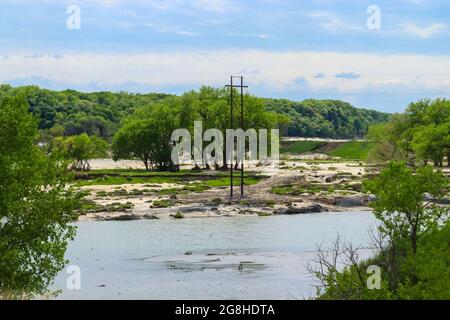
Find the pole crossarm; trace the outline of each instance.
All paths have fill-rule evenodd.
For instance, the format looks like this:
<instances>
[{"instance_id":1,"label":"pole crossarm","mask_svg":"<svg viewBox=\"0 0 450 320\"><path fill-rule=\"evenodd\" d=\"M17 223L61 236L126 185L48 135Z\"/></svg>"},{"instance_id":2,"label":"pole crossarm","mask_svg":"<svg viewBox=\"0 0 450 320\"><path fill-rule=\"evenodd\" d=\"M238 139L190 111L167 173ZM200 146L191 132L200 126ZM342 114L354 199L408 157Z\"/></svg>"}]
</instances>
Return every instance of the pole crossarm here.
<instances>
[{"instance_id":1,"label":"pole crossarm","mask_svg":"<svg viewBox=\"0 0 450 320\"><path fill-rule=\"evenodd\" d=\"M248 88L248 86L244 85L243 86L239 85L227 85L224 87L231 88Z\"/></svg>"}]
</instances>

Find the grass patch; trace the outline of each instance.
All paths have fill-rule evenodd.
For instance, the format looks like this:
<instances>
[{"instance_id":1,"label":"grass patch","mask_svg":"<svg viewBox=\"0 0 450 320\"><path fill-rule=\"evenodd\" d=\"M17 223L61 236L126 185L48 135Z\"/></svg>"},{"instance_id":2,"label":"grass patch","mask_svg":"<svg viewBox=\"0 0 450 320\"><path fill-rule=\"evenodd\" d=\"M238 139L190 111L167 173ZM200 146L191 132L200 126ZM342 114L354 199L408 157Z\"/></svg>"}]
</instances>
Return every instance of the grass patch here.
<instances>
[{"instance_id":1,"label":"grass patch","mask_svg":"<svg viewBox=\"0 0 450 320\"><path fill-rule=\"evenodd\" d=\"M175 183L179 180L177 178L160 176L139 177L125 176L106 176L88 180L78 180L76 183L77 186L105 185L111 185L134 184L142 184L149 183L154 184L171 183Z\"/></svg>"},{"instance_id":2,"label":"grass patch","mask_svg":"<svg viewBox=\"0 0 450 320\"><path fill-rule=\"evenodd\" d=\"M310 152L325 144L327 142L317 141L295 141L293 142L289 142L283 143L283 144L280 149L281 154L282 153L299 154Z\"/></svg>"},{"instance_id":3,"label":"grass patch","mask_svg":"<svg viewBox=\"0 0 450 320\"><path fill-rule=\"evenodd\" d=\"M165 189L155 190L154 193L158 195L175 195L179 194L186 193L189 191L178 188L167 188L169 189Z\"/></svg>"},{"instance_id":4,"label":"grass patch","mask_svg":"<svg viewBox=\"0 0 450 320\"><path fill-rule=\"evenodd\" d=\"M230 177L228 176L226 177L218 178L206 181L205 182L206 185L210 187L226 187L230 185ZM257 184L259 182L264 178L262 177L245 177L244 175L244 185L250 186L251 185ZM233 180L233 185L235 186L239 186L240 184L240 176L235 176Z\"/></svg>"},{"instance_id":5,"label":"grass patch","mask_svg":"<svg viewBox=\"0 0 450 320\"><path fill-rule=\"evenodd\" d=\"M239 204L243 206L250 206L250 201L242 199L242 200L239 201Z\"/></svg>"},{"instance_id":6,"label":"grass patch","mask_svg":"<svg viewBox=\"0 0 450 320\"><path fill-rule=\"evenodd\" d=\"M343 159L352 160L366 160L370 151L375 147L375 143L364 141L350 141L341 145L335 149L327 153L329 155L335 157L339 157Z\"/></svg>"},{"instance_id":7,"label":"grass patch","mask_svg":"<svg viewBox=\"0 0 450 320\"><path fill-rule=\"evenodd\" d=\"M258 212L258 216L261 217L266 217L271 216L271 214L264 212Z\"/></svg>"},{"instance_id":8,"label":"grass patch","mask_svg":"<svg viewBox=\"0 0 450 320\"><path fill-rule=\"evenodd\" d=\"M272 208L274 208L276 204L277 203L273 200L267 200L266 202L266 206Z\"/></svg>"},{"instance_id":9,"label":"grass patch","mask_svg":"<svg viewBox=\"0 0 450 320\"><path fill-rule=\"evenodd\" d=\"M289 185L290 186L276 186L271 188L271 192L275 194L281 195L285 195L292 194L294 187Z\"/></svg>"},{"instance_id":10,"label":"grass patch","mask_svg":"<svg viewBox=\"0 0 450 320\"><path fill-rule=\"evenodd\" d=\"M96 175L121 176L138 177L175 177L192 176L196 176L203 174L200 172L196 172L189 170L183 170L175 172L165 171L160 172L158 171L146 171L142 169L100 169L96 170L92 170L87 174Z\"/></svg>"},{"instance_id":11,"label":"grass patch","mask_svg":"<svg viewBox=\"0 0 450 320\"><path fill-rule=\"evenodd\" d=\"M80 214L85 214L91 212L98 212L98 210L100 210L104 207L91 200L85 199L81 199L79 205L77 209L77 212Z\"/></svg>"},{"instance_id":12,"label":"grass patch","mask_svg":"<svg viewBox=\"0 0 450 320\"><path fill-rule=\"evenodd\" d=\"M174 205L173 201L167 199L165 200L157 200L152 202L151 207L154 208L166 208L170 207Z\"/></svg>"},{"instance_id":13,"label":"grass patch","mask_svg":"<svg viewBox=\"0 0 450 320\"><path fill-rule=\"evenodd\" d=\"M140 170L122 170L116 169L114 170L94 170L84 175L79 176L75 181L75 186L110 185L135 184L144 184L150 186L154 186L166 183L174 183L186 185L185 190L196 192L202 192L210 188L228 186L230 182L229 174L221 171L214 174L206 174L202 172L183 171L179 172L148 172ZM245 185L252 185L258 183L263 177L250 176L245 173L244 182ZM133 192L136 196L141 194L139 190ZM237 175L235 181L236 185L240 184ZM201 180L201 183L189 183L189 182Z\"/></svg>"},{"instance_id":14,"label":"grass patch","mask_svg":"<svg viewBox=\"0 0 450 320\"><path fill-rule=\"evenodd\" d=\"M298 196L304 193L314 194L322 192L331 192L332 188L328 187L329 186L314 185L310 185L306 187L296 186L286 185L288 186L278 186L272 187L271 192L278 195L287 195Z\"/></svg>"},{"instance_id":15,"label":"grass patch","mask_svg":"<svg viewBox=\"0 0 450 320\"><path fill-rule=\"evenodd\" d=\"M84 199L78 211L79 214L93 213L104 212L124 212L133 208L134 206L133 204L129 202L125 203L114 203L106 205L102 205L98 204L91 200L88 200Z\"/></svg>"},{"instance_id":16,"label":"grass patch","mask_svg":"<svg viewBox=\"0 0 450 320\"><path fill-rule=\"evenodd\" d=\"M144 190L134 189L130 191L129 194L129 195L133 196L137 196L145 194L145 191Z\"/></svg>"},{"instance_id":17,"label":"grass patch","mask_svg":"<svg viewBox=\"0 0 450 320\"><path fill-rule=\"evenodd\" d=\"M211 188L206 184L202 183L194 183L192 184L191 184L184 186L183 190L188 191L194 192L196 193L200 193L205 191Z\"/></svg>"},{"instance_id":18,"label":"grass patch","mask_svg":"<svg viewBox=\"0 0 450 320\"><path fill-rule=\"evenodd\" d=\"M271 192L278 195L288 195L297 196L302 194L303 193L308 192L305 188L297 186L293 186L289 185L287 186L280 186L272 187Z\"/></svg>"},{"instance_id":19,"label":"grass patch","mask_svg":"<svg viewBox=\"0 0 450 320\"><path fill-rule=\"evenodd\" d=\"M107 193L108 196L119 197L120 197L128 196L128 193L126 189L122 188L118 189L117 189L111 192Z\"/></svg>"},{"instance_id":20,"label":"grass patch","mask_svg":"<svg viewBox=\"0 0 450 320\"><path fill-rule=\"evenodd\" d=\"M132 203L128 202L126 203L113 203L109 205L104 206L104 211L111 212L119 212L128 210L133 208L134 206Z\"/></svg>"},{"instance_id":21,"label":"grass patch","mask_svg":"<svg viewBox=\"0 0 450 320\"><path fill-rule=\"evenodd\" d=\"M172 215L174 219L183 219L184 217L182 213L180 212L178 212L174 215Z\"/></svg>"}]
</instances>

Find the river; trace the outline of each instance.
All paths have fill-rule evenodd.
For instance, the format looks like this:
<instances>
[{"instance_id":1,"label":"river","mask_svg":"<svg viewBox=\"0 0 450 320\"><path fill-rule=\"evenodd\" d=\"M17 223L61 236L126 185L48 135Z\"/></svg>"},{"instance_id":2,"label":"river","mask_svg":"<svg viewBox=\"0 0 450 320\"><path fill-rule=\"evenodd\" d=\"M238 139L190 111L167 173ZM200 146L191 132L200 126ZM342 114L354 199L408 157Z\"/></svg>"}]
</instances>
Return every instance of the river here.
<instances>
[{"instance_id":1,"label":"river","mask_svg":"<svg viewBox=\"0 0 450 320\"><path fill-rule=\"evenodd\" d=\"M248 216L224 218L170 219L111 222L93 221L77 222L78 229L76 238L69 246L66 257L80 272L80 289L68 289L66 280L71 278L67 266L57 277L53 288L63 290L57 299L302 299L314 296L316 280L306 269L306 263L312 259L318 244L322 243L326 246L335 239L337 234L356 245L367 248L369 244L368 230L377 225L374 216L366 212L350 212L346 213L325 213L290 216L276 216L266 217Z\"/></svg>"}]
</instances>

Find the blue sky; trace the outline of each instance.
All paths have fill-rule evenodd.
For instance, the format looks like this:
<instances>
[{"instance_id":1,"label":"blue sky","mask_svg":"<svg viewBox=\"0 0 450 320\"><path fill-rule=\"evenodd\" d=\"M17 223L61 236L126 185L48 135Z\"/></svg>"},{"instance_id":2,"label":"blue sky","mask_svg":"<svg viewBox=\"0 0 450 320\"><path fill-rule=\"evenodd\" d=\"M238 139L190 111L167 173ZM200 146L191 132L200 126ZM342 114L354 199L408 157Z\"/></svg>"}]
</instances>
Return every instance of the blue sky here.
<instances>
[{"instance_id":1,"label":"blue sky","mask_svg":"<svg viewBox=\"0 0 450 320\"><path fill-rule=\"evenodd\" d=\"M409 102L422 98L450 97L450 2L433 0L366 1L362 0L259 0L242 1L230 0L108 0L34 1L2 0L0 4L0 82L16 85L34 84L53 89L106 90L124 90L136 92L159 91L173 93L181 93L204 84L217 86L224 85L231 73L244 75L252 93L257 95L300 100L307 98L343 99L357 106L392 112L403 111ZM371 4L380 9L381 26L380 30L370 30L366 24L371 14L366 11ZM76 5L80 10L81 29L71 30L67 26L67 19L73 17L67 10L69 5Z\"/></svg>"}]
</instances>

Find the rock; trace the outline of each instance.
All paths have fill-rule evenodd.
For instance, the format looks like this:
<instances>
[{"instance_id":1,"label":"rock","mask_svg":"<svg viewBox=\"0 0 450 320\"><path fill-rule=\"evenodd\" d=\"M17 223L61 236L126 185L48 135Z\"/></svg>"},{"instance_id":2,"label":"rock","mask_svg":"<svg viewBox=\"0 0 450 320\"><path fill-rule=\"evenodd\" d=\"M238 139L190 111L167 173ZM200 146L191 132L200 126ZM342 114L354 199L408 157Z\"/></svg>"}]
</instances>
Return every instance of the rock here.
<instances>
[{"instance_id":1,"label":"rock","mask_svg":"<svg viewBox=\"0 0 450 320\"><path fill-rule=\"evenodd\" d=\"M358 207L365 206L365 202L362 198L358 197L346 197L344 198L340 198L336 200L336 204L339 206L344 207Z\"/></svg>"},{"instance_id":2,"label":"rock","mask_svg":"<svg viewBox=\"0 0 450 320\"><path fill-rule=\"evenodd\" d=\"M177 200L178 199L176 195L175 194L171 194L169 197L170 200Z\"/></svg>"},{"instance_id":3,"label":"rock","mask_svg":"<svg viewBox=\"0 0 450 320\"><path fill-rule=\"evenodd\" d=\"M328 209L318 204L312 204L312 205L301 207L295 207L291 206L281 211L281 214L290 215L300 214L315 213L326 212L329 210Z\"/></svg>"},{"instance_id":4,"label":"rock","mask_svg":"<svg viewBox=\"0 0 450 320\"><path fill-rule=\"evenodd\" d=\"M325 180L326 183L330 183L336 180L337 179L337 175L333 175L326 177Z\"/></svg>"},{"instance_id":5,"label":"rock","mask_svg":"<svg viewBox=\"0 0 450 320\"><path fill-rule=\"evenodd\" d=\"M103 220L110 221L126 221L139 220L142 218L138 216L131 214L124 214L122 215L118 215L114 216L104 217Z\"/></svg>"},{"instance_id":6,"label":"rock","mask_svg":"<svg viewBox=\"0 0 450 320\"><path fill-rule=\"evenodd\" d=\"M152 215L143 215L142 218L145 219L151 220L156 219L160 219L156 216Z\"/></svg>"},{"instance_id":7,"label":"rock","mask_svg":"<svg viewBox=\"0 0 450 320\"><path fill-rule=\"evenodd\" d=\"M361 183L349 183L348 187L350 190L358 192L362 192L362 188L363 188Z\"/></svg>"},{"instance_id":8,"label":"rock","mask_svg":"<svg viewBox=\"0 0 450 320\"><path fill-rule=\"evenodd\" d=\"M194 206L190 207L187 207L179 208L179 211L186 213L197 212L205 212L210 211L215 207L211 206Z\"/></svg>"}]
</instances>

